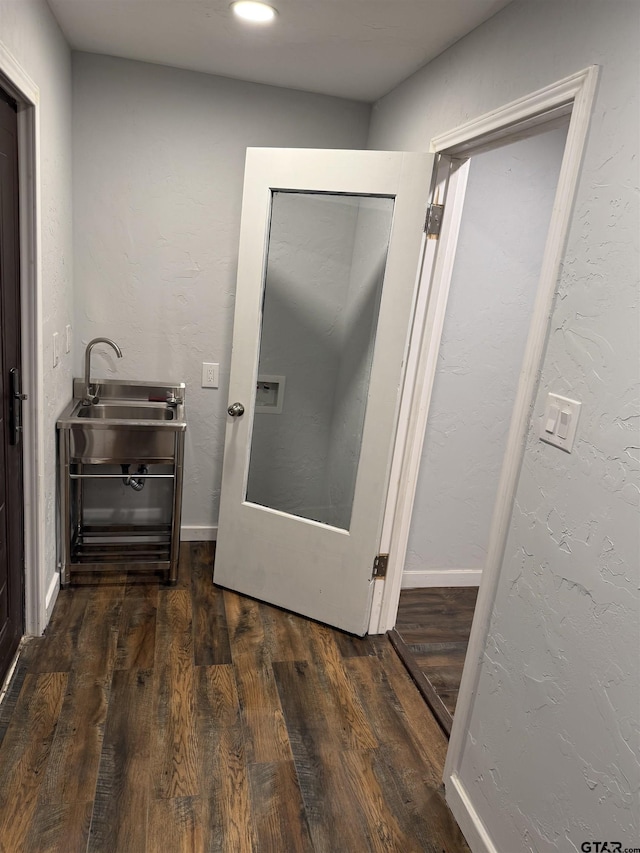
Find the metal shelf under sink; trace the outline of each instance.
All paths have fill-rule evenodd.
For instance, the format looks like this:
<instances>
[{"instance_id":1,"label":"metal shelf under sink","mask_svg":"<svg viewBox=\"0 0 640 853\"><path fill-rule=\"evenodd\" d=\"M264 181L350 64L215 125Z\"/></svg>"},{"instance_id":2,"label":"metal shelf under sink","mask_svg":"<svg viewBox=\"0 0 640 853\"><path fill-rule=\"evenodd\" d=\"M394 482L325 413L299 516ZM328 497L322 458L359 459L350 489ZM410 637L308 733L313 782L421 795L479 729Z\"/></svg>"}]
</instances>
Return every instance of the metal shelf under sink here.
<instances>
[{"instance_id":1,"label":"metal shelf under sink","mask_svg":"<svg viewBox=\"0 0 640 853\"><path fill-rule=\"evenodd\" d=\"M83 403L84 382L74 379L74 397L58 420L59 450L61 584L65 586L73 583L75 576L119 572L160 573L169 584L177 582L186 420L184 406L185 383L161 383L106 381L94 382L99 402L88 406ZM147 467L143 477L147 493L156 488L158 503L154 517L144 523L127 518L128 510L115 499L111 508L107 507L106 518L96 521L87 498L100 492L114 499L113 483L123 479L122 465Z\"/></svg>"}]
</instances>

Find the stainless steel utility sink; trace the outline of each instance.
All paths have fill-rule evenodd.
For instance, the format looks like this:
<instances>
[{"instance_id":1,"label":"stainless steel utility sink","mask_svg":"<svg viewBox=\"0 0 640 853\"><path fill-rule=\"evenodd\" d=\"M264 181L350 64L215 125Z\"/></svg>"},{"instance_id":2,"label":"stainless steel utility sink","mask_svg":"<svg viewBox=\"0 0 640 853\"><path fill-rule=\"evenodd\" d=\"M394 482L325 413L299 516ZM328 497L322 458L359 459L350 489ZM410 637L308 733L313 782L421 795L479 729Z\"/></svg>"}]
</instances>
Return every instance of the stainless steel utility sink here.
<instances>
[{"instance_id":1,"label":"stainless steel utility sink","mask_svg":"<svg viewBox=\"0 0 640 853\"><path fill-rule=\"evenodd\" d=\"M110 571L163 571L169 583L175 583L178 569L185 430L185 384L108 380L74 379L73 398L56 423L59 433L60 526L62 585L70 584L75 573L84 577L87 572L101 574ZM102 484L114 480L130 485L148 481L143 502L166 493L153 491L154 485L169 480L173 483L170 522L162 505L150 504L162 521L152 514L148 520L144 513L113 522L111 514L118 511L118 502L113 503L113 491L105 490ZM91 489L111 496L106 515L90 516L91 508L85 513L85 498Z\"/></svg>"},{"instance_id":2,"label":"stainless steel utility sink","mask_svg":"<svg viewBox=\"0 0 640 853\"><path fill-rule=\"evenodd\" d=\"M58 420L57 426L68 438L69 459L88 463L150 463L173 462L176 456L176 439L187 429L184 403L185 383L160 383L114 380L93 381L96 403L84 404L85 382L80 379L74 379L74 397Z\"/></svg>"},{"instance_id":3,"label":"stainless steel utility sink","mask_svg":"<svg viewBox=\"0 0 640 853\"><path fill-rule=\"evenodd\" d=\"M166 405L160 405L152 403L148 405L137 405L131 404L127 405L115 403L100 403L91 405L80 405L75 413L78 418L108 420L141 421L155 420L166 421L176 420L176 411Z\"/></svg>"}]
</instances>

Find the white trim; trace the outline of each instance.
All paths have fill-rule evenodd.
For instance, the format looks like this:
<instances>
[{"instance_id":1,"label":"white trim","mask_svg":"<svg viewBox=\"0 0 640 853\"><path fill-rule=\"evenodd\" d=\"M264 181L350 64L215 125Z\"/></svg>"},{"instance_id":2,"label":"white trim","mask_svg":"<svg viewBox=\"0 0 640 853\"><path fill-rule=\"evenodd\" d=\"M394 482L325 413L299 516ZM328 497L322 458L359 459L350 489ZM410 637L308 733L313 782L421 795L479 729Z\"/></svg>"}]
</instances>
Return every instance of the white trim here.
<instances>
[{"instance_id":1,"label":"white trim","mask_svg":"<svg viewBox=\"0 0 640 853\"><path fill-rule=\"evenodd\" d=\"M404 446L409 426L409 411L403 394L401 395L396 433L392 457L378 553L389 553L393 527L393 514L389 508L395 506L402 486L401 475L402 458L394 451L398 444ZM413 323L424 313L427 288L422 287L422 282L430 280L435 258L436 241L428 241L424 234L420 250L420 260L414 286L414 300L412 308L412 328L407 339L407 346L404 359L406 363L405 374L402 381L406 383L413 374L416 366L416 357L410 346L413 335Z\"/></svg>"},{"instance_id":2,"label":"white trim","mask_svg":"<svg viewBox=\"0 0 640 853\"><path fill-rule=\"evenodd\" d=\"M419 355L411 345L417 333L416 328L424 316L429 296L429 284L432 276L438 241L428 239L424 232L421 243L418 267L414 284L414 294L411 319L411 328L408 335L404 359L406 366L402 381L404 386L412 382L417 368ZM393 451L379 547L378 553L388 553L390 549L394 522L394 511L399 495L403 489L402 472L403 456L395 450L405 445L410 425L411 401L405 394L401 394L395 441ZM435 203L445 196L448 182L449 165L439 158L434 167L430 199Z\"/></svg>"},{"instance_id":3,"label":"white trim","mask_svg":"<svg viewBox=\"0 0 640 853\"><path fill-rule=\"evenodd\" d=\"M539 285L516 398L492 522L485 570L479 592L444 771L445 781L455 778L459 771L481 670L481 656L484 649L500 575L531 410L545 351L548 322L552 311L556 286L569 228L571 214L591 116L599 69L593 66L573 78L582 81L576 92L540 275Z\"/></svg>"},{"instance_id":4,"label":"white trim","mask_svg":"<svg viewBox=\"0 0 640 853\"><path fill-rule=\"evenodd\" d=\"M379 628L380 620L380 613L384 588L384 578L377 578L372 581L373 585L372 601L371 608L369 625L367 633L370 635L375 634L382 633Z\"/></svg>"},{"instance_id":5,"label":"white trim","mask_svg":"<svg viewBox=\"0 0 640 853\"><path fill-rule=\"evenodd\" d=\"M181 541L190 542L209 541L213 541L217 540L218 529L218 525L183 525L181 528Z\"/></svg>"},{"instance_id":6,"label":"white trim","mask_svg":"<svg viewBox=\"0 0 640 853\"><path fill-rule=\"evenodd\" d=\"M430 147L431 152L436 153L445 151L451 155L458 154L463 150L480 145L490 134L495 140L514 136L513 132L524 122L531 127L534 123L546 124L553 112L553 117L557 116L559 107L567 106L566 115L571 111L571 106L586 89L595 88L597 76L597 66L591 66L570 76L490 112L484 114L448 132L433 138Z\"/></svg>"},{"instance_id":7,"label":"white trim","mask_svg":"<svg viewBox=\"0 0 640 853\"><path fill-rule=\"evenodd\" d=\"M6 79L2 81L3 86L9 93L13 97L20 102L27 100L31 106L39 106L39 90L36 84L4 44L0 40L0 74Z\"/></svg>"},{"instance_id":8,"label":"white trim","mask_svg":"<svg viewBox=\"0 0 640 853\"><path fill-rule=\"evenodd\" d=\"M28 396L24 406L23 458L24 474L25 621L25 633L40 635L47 624L45 597L43 593L45 567L42 554L46 536L44 482L44 431L42 311L40 192L39 164L40 156L39 88L4 45L0 41L0 82L18 102L19 195L20 201L20 242L23 387Z\"/></svg>"},{"instance_id":9,"label":"white trim","mask_svg":"<svg viewBox=\"0 0 640 853\"><path fill-rule=\"evenodd\" d=\"M411 335L411 345L400 413L400 422L395 445L393 469L396 473L387 504L384 530L390 531L380 550L389 552L389 563L377 632L383 633L395 625L421 453L447 300L466 188L468 162L452 158L450 176L446 190L446 205L440 240L426 242L439 244L432 272L423 261L421 288L428 295L417 303L417 313ZM552 223L558 220L557 205L563 201L560 192L566 170L574 167L567 161L569 141L577 120L576 109L590 110L598 74L598 66L591 67L472 121L448 133L434 138L431 148L442 152L440 168L451 152L442 150L445 145L455 145L458 149L471 147L472 140L480 147L489 133L506 140L515 125L519 128L529 119L535 117L537 125L545 122L544 109L556 121L559 107L566 105L571 115L567 145L559 179ZM543 261L540 280L550 274L550 266ZM545 332L551 304L542 319ZM571 206L572 192L569 200L564 199L563 208ZM555 269L556 274L561 257L560 249ZM403 418L409 421L408 427L403 427ZM540 307L537 299L533 315ZM571 111L571 97L576 99ZM556 286L554 277L550 290Z\"/></svg>"},{"instance_id":10,"label":"white trim","mask_svg":"<svg viewBox=\"0 0 640 853\"><path fill-rule=\"evenodd\" d=\"M430 263L424 263L411 338L411 344L400 412L400 421L394 451L393 470L397 472L394 482L395 489L390 491L387 503L385 527L388 539L384 538L379 551L389 553L389 565L382 599L379 623L376 633L383 633L394 627L398 608L421 455L438 355L438 346L433 346L434 339L439 342L444 324L449 283L451 278L468 174L468 164L452 163L449 158L442 157L438 168L439 174L434 195L440 200L447 199L440 240L428 240L426 250L433 257Z\"/></svg>"},{"instance_id":11,"label":"white trim","mask_svg":"<svg viewBox=\"0 0 640 853\"><path fill-rule=\"evenodd\" d=\"M47 622L49 621L60 590L60 575L57 571L53 576L46 594L45 601L45 613Z\"/></svg>"},{"instance_id":12,"label":"white trim","mask_svg":"<svg viewBox=\"0 0 640 853\"><path fill-rule=\"evenodd\" d=\"M463 834L473 853L499 853L498 849L494 844L486 828L475 809L473 803L457 775L455 775L446 781L445 788L446 800Z\"/></svg>"},{"instance_id":13,"label":"white trim","mask_svg":"<svg viewBox=\"0 0 640 853\"><path fill-rule=\"evenodd\" d=\"M482 576L482 569L476 569L454 568L453 569L441 568L443 569L404 571L402 575L402 589L438 587L478 587Z\"/></svg>"}]
</instances>

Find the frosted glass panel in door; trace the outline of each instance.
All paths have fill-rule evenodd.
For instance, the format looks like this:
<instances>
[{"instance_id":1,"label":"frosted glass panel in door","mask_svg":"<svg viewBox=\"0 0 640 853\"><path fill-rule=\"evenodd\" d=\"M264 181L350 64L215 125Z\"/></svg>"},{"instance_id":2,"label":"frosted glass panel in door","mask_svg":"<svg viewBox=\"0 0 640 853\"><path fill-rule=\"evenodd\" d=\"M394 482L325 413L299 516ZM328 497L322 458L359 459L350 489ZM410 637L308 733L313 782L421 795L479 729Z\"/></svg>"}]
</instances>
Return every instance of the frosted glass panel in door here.
<instances>
[{"instance_id":1,"label":"frosted glass panel in door","mask_svg":"<svg viewBox=\"0 0 640 853\"><path fill-rule=\"evenodd\" d=\"M249 502L349 530L382 287L395 200L385 197L278 191L272 192L270 230L265 271L261 337L254 418L246 498Z\"/></svg>"}]
</instances>

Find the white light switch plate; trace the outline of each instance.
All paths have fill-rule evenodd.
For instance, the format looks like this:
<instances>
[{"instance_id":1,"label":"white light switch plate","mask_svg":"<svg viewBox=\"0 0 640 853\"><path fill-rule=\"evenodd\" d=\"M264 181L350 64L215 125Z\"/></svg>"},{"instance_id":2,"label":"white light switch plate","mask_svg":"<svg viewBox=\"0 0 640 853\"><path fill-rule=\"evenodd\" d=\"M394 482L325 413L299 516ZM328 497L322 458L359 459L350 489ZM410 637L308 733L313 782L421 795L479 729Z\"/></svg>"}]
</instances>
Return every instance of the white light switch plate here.
<instances>
[{"instance_id":1,"label":"white light switch plate","mask_svg":"<svg viewBox=\"0 0 640 853\"><path fill-rule=\"evenodd\" d=\"M52 366L55 368L58 364L60 359L59 336L57 332L53 333L53 353Z\"/></svg>"},{"instance_id":2,"label":"white light switch plate","mask_svg":"<svg viewBox=\"0 0 640 853\"><path fill-rule=\"evenodd\" d=\"M554 394L549 393L547 397L544 414L540 422L539 431L539 438L543 441L558 447L568 453L572 452L581 406L580 402Z\"/></svg>"}]
</instances>

